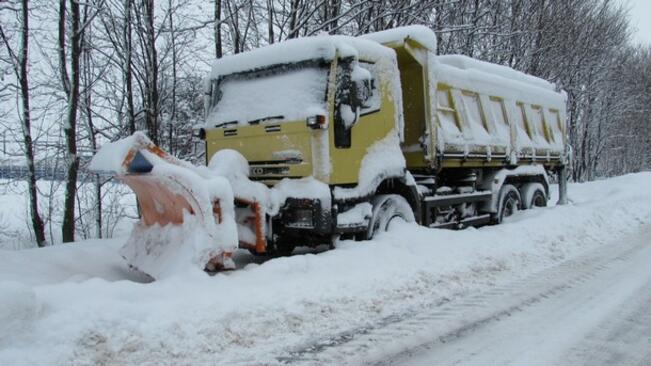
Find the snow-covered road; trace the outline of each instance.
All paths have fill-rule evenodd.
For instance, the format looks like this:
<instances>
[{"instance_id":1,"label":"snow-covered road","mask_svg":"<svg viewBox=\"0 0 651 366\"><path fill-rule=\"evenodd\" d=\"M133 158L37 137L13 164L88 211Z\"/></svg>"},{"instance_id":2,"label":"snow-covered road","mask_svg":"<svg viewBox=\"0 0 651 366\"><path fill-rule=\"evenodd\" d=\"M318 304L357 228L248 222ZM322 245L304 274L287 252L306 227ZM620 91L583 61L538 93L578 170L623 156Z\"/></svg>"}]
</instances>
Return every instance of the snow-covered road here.
<instances>
[{"instance_id":1,"label":"snow-covered road","mask_svg":"<svg viewBox=\"0 0 651 366\"><path fill-rule=\"evenodd\" d=\"M499 295L500 302L476 301L475 307L485 307L465 320L465 324L445 334L434 336L429 341L378 362L383 365L572 365L651 365L651 224L623 241L568 262L535 276L529 277L530 281L520 282L504 294ZM490 296L485 294L482 299L487 300ZM484 317L490 311L492 316Z\"/></svg>"},{"instance_id":2,"label":"snow-covered road","mask_svg":"<svg viewBox=\"0 0 651 366\"><path fill-rule=\"evenodd\" d=\"M521 316L532 322L530 337L552 330L554 323L569 323L571 331L559 332L540 345L554 352L564 343L578 347L566 357L579 357L595 340L633 338L622 354L630 357L644 340L615 319L635 316L649 296L626 300L638 288L648 294L648 282L643 281L651 255L651 250L638 241L650 238L651 214L651 173L642 173L590 183L569 185L571 205L520 212L504 224L460 231L435 230L402 223L372 242L341 242L335 250L256 262L244 252L239 254L240 270L210 277L199 271L179 274L152 283L130 271L116 252L125 239L97 240L41 249L13 251L0 250L0 365L58 365L131 364L135 365L272 364L348 364L415 361L411 356L438 346L432 338L442 334L448 343L461 342L486 329L503 326L505 336L518 327L509 326L505 315ZM490 337L467 352L448 351L450 363L472 361L472 352L496 348L494 355L507 357L498 350L522 345L501 343L499 338ZM625 274L638 268L640 275L628 280ZM645 313L636 317L635 326L643 326ZM577 302L587 304L587 309L576 313ZM563 294L575 294L575 298L555 301ZM539 306L548 300L550 308Z\"/></svg>"}]
</instances>

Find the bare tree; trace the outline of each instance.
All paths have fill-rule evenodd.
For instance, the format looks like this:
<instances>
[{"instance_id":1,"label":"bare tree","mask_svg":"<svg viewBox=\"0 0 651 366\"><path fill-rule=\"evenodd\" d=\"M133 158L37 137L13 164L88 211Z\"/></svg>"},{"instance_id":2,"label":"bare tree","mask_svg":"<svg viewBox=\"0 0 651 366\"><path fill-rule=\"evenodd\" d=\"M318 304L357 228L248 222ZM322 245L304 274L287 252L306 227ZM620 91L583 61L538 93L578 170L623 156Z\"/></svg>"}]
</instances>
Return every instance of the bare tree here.
<instances>
[{"instance_id":1,"label":"bare tree","mask_svg":"<svg viewBox=\"0 0 651 366\"><path fill-rule=\"evenodd\" d=\"M81 41L84 30L81 26L81 15L79 1L69 0L69 10L67 10L65 0L60 0L59 7L59 48L61 77L64 90L67 96L67 110L63 128L66 148L66 166L67 170L62 229L62 242L74 242L75 230L75 202L79 169L79 157L77 153L77 116L79 105L81 46ZM66 46L66 21L69 17L70 26L68 37L70 49L69 62L65 52ZM70 73L67 72L68 62L70 67Z\"/></svg>"},{"instance_id":2,"label":"bare tree","mask_svg":"<svg viewBox=\"0 0 651 366\"><path fill-rule=\"evenodd\" d=\"M215 55L217 59L221 58L223 56L222 35L222 0L214 0L214 35L215 51Z\"/></svg>"},{"instance_id":3,"label":"bare tree","mask_svg":"<svg viewBox=\"0 0 651 366\"><path fill-rule=\"evenodd\" d=\"M46 241L43 221L39 213L35 166L34 159L34 148L31 129L30 87L28 75L29 53L29 4L28 0L21 0L20 5L20 43L18 52L14 51L7 36L4 31L0 22L0 36L5 46L17 80L19 85L20 95L22 137L23 149L28 169L28 174L27 178L29 201L29 208L31 219L31 225L35 236L36 242L39 247L45 246Z\"/></svg>"}]
</instances>

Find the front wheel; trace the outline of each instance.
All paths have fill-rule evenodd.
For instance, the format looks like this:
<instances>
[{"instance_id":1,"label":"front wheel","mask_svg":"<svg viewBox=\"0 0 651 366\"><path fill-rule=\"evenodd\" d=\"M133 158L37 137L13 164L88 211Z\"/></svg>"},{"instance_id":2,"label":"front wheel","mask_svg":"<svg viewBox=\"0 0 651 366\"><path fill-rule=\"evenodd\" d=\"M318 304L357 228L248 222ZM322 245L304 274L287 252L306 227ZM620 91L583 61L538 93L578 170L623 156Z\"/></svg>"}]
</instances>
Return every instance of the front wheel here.
<instances>
[{"instance_id":1,"label":"front wheel","mask_svg":"<svg viewBox=\"0 0 651 366\"><path fill-rule=\"evenodd\" d=\"M374 197L371 202L372 206L373 206L372 215L367 233L367 239L371 239L377 236L379 233L387 231L392 221L398 218L408 222L414 222L415 220L414 214L408 202L402 196L394 194L388 194L384 195L379 195Z\"/></svg>"}]
</instances>

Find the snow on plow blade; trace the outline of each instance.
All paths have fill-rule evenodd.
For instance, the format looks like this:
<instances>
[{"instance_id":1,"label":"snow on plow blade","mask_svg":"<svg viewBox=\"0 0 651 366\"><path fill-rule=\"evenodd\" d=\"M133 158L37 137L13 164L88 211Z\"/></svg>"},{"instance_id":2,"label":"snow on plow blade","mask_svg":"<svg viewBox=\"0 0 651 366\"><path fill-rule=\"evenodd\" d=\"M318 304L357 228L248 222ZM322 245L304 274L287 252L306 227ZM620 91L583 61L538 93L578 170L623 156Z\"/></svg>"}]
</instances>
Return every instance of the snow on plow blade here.
<instances>
[{"instance_id":1,"label":"snow on plow blade","mask_svg":"<svg viewBox=\"0 0 651 366\"><path fill-rule=\"evenodd\" d=\"M235 268L230 255L238 248L238 224L236 220L233 192L228 180L204 167L197 167L169 155L152 143L144 134L138 132L128 138L103 146L91 161L90 170L108 172L129 186L137 196L141 219L134 227L130 237L120 251L129 265L157 279L192 268L205 269L210 271ZM262 213L257 204L250 204L251 208L255 210L250 221L255 237L250 246L259 251L264 251L264 233L260 230Z\"/></svg>"}]
</instances>

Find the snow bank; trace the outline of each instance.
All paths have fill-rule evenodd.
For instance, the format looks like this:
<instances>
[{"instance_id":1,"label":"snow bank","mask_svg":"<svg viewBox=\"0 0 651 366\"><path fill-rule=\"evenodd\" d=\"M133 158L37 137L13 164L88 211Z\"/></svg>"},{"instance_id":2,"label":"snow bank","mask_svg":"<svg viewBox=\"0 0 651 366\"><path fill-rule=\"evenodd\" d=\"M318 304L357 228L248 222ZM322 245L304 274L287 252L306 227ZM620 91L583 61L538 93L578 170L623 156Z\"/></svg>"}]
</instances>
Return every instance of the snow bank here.
<instances>
[{"instance_id":1,"label":"snow bank","mask_svg":"<svg viewBox=\"0 0 651 366\"><path fill-rule=\"evenodd\" d=\"M115 241L98 241L23 251L0 251L0 281L15 281L22 285L0 293L0 309L7 308L12 299L1 294L22 293L20 303L35 303L24 287L28 287L35 294L36 312L31 311L11 337L0 340L0 364L155 364L168 363L211 364L217 356L222 364L280 364L276 357L287 356L288 351L349 329L369 326L386 317L469 293L474 293L517 279L601 245L615 245L624 234L635 232L642 225L651 225L651 198L645 188L651 184L651 173L640 173L597 182L569 185L570 205L519 212L502 225L459 231L429 229L410 224L398 224L389 232L370 242L339 242L337 249L316 255L308 254L256 263L248 254L241 252L236 256L240 270L211 277L189 273L179 274L147 285L133 279L114 251L122 243Z\"/></svg>"},{"instance_id":2,"label":"snow bank","mask_svg":"<svg viewBox=\"0 0 651 366\"><path fill-rule=\"evenodd\" d=\"M29 326L36 316L38 306L35 293L33 289L20 283L0 280L0 345L11 338L13 334L19 332Z\"/></svg>"}]
</instances>

